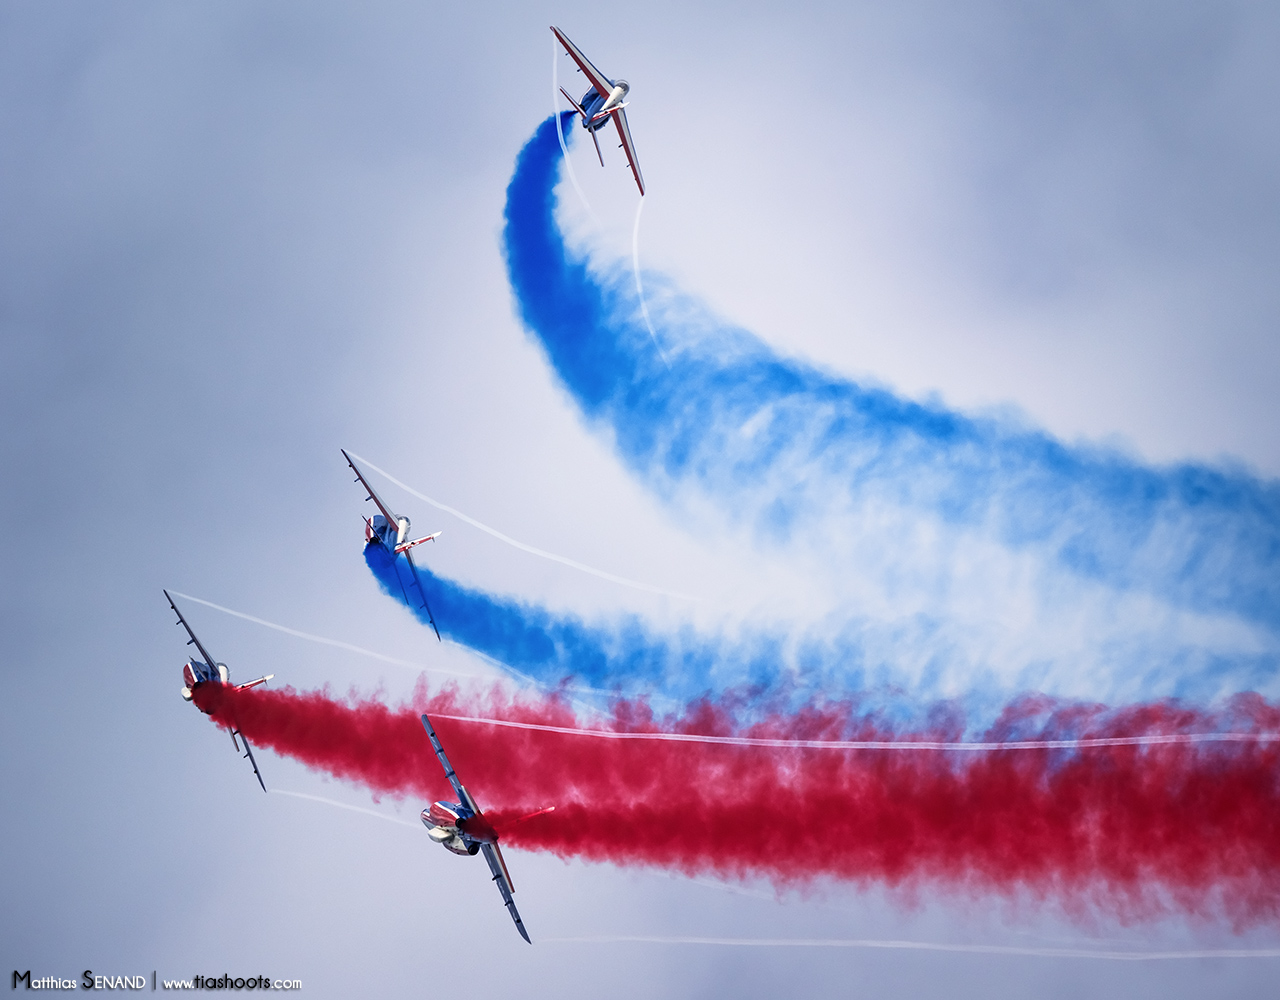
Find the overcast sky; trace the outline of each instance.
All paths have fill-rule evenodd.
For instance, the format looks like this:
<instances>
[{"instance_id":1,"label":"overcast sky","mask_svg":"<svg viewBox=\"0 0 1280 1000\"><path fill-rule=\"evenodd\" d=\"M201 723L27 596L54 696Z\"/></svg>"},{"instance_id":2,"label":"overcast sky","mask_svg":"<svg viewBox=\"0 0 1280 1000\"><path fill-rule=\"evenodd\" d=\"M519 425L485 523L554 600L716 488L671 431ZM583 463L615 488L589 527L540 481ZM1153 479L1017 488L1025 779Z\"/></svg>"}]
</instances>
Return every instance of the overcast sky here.
<instances>
[{"instance_id":1,"label":"overcast sky","mask_svg":"<svg viewBox=\"0 0 1280 1000\"><path fill-rule=\"evenodd\" d=\"M378 590L361 557L361 498L337 449L352 448L422 491L530 544L663 588L733 579L752 563L726 539L700 537L626 472L606 437L589 428L516 318L499 242L505 188L519 148L552 107L550 23L559 24L605 72L632 82L630 121L649 189L639 243L644 267L791 357L968 412L1010 413L1067 441L1105 442L1153 465L1192 459L1280 478L1280 285L1275 279L1280 238L1280 14L1261 4L650 4L635 8L273 3L2 3L0 17L0 405L4 407L3 736L3 968L79 977L80 972L295 976L314 997L449 988L571 996L822 995L1192 997L1258 996L1276 961L1125 962L963 953L546 941L596 935L905 940L1030 948L1274 948L1275 933L1198 923L1082 924L1035 900L888 896L878 887L827 886L778 899L767 885L722 887L662 872L616 870L514 851L508 859L535 948L520 942L481 868L429 845L412 800L383 802L264 752L258 757L269 787L354 805L377 816L259 789L227 738L178 697L185 650L162 586L430 668L491 675L492 668L431 636ZM563 607L672 615L669 607L515 550L389 487L386 495L423 530L445 528L430 565L467 584ZM280 683L407 696L420 671L303 641L187 601L183 607L204 643L240 680L274 671ZM630 256L636 193L619 152L606 145L604 170L580 143L572 159L595 218L565 203L575 236L604 260Z\"/></svg>"}]
</instances>

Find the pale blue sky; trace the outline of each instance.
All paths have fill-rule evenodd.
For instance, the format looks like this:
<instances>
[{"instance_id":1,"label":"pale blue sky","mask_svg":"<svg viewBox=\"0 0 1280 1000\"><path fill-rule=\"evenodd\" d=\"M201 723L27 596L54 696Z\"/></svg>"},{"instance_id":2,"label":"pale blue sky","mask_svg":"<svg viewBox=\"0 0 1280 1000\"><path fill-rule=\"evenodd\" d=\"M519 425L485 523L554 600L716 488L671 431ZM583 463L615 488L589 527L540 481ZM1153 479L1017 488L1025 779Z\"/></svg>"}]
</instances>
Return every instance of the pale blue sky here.
<instances>
[{"instance_id":1,"label":"pale blue sky","mask_svg":"<svg viewBox=\"0 0 1280 1000\"><path fill-rule=\"evenodd\" d=\"M423 832L301 799L262 794L226 739L177 696L185 648L160 591L164 586L428 666L484 670L460 648L438 646L377 590L360 557L360 499L337 448L355 449L424 491L534 545L671 589L732 577L755 565L728 540L692 538L587 429L514 317L497 236L512 158L551 105L551 22L561 25L606 72L632 82L630 121L650 190L641 239L643 263L788 354L967 409L1010 408L1065 439L1108 440L1150 461L1223 460L1280 476L1277 254L1280 232L1277 13L1265 4L652 4L639 8L278 3L0 3L0 384L4 409L3 737L3 966L42 974L196 972L301 977L310 997L411 992L470 976L478 992L568 996L946 996L1249 997L1274 979L1274 962L1124 963L882 951L521 943L481 869L431 847ZM1028 946L1275 947L1275 934L1208 926L1079 927L1035 907L926 898L914 908L839 886L780 903L653 872L623 872L512 852L517 898L534 939L602 934L905 939ZM445 527L431 566L467 583L577 609L670 610L530 558L390 490L422 531ZM407 693L416 672L299 641L194 605L184 607L205 644L242 679L273 671L282 683ZM579 231L605 258L629 255L635 191L616 151L602 172L581 148L574 161L601 226ZM421 802L381 803L263 752L267 785L368 807L414 822Z\"/></svg>"}]
</instances>

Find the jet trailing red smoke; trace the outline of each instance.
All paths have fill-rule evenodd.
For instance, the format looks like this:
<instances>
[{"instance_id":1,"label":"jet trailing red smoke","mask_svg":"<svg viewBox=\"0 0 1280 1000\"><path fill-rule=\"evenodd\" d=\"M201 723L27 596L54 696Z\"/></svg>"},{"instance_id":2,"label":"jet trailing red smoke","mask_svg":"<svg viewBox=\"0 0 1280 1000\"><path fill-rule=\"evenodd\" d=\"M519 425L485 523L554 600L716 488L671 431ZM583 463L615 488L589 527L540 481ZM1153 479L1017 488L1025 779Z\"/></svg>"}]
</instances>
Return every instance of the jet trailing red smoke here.
<instances>
[{"instance_id":1,"label":"jet trailing red smoke","mask_svg":"<svg viewBox=\"0 0 1280 1000\"><path fill-rule=\"evenodd\" d=\"M393 708L373 699L337 699L327 693L200 686L195 700L222 725L236 724L251 740L318 770L394 797L452 797L418 717L430 711L457 771L510 846L623 865L644 865L731 878L765 877L782 887L831 878L862 884L1027 895L1055 902L1081 917L1101 911L1131 922L1173 913L1227 919L1238 927L1280 919L1280 740L974 751L850 750L603 738L443 719L462 714L579 731L584 728L566 702L554 697L515 698L496 690L474 694L417 692L412 705ZM1217 713L1161 702L1114 711L1025 698L1011 706L986 739L1089 739L1228 731L1249 734L1280 732L1280 709L1253 695L1240 695ZM744 727L725 709L705 700L672 717L657 720L644 703L619 702L607 729L797 740L945 740L945 734L887 732L842 704L780 714ZM516 819L553 803L557 809L515 824Z\"/></svg>"}]
</instances>

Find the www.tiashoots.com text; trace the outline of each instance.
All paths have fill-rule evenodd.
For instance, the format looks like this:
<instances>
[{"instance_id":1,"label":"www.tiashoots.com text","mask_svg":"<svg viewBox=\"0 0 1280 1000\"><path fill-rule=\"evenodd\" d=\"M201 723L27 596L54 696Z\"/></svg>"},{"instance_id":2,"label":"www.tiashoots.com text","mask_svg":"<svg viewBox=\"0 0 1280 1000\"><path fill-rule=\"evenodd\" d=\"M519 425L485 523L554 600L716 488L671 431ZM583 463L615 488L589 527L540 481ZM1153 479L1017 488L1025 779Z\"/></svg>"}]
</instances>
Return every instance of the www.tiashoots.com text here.
<instances>
[{"instance_id":1,"label":"www.tiashoots.com text","mask_svg":"<svg viewBox=\"0 0 1280 1000\"><path fill-rule=\"evenodd\" d=\"M73 990L77 988L88 990L155 990L159 988L185 990L253 990L259 989L296 990L302 989L302 981L298 979L271 978L267 976L235 977L225 974L218 976L197 975L189 979L159 979L155 970L149 977L144 974L128 975L95 974L92 970L86 970L78 977L46 976L33 976L30 970L23 972L14 970L12 976L12 989L17 989L21 985L27 989L58 990Z\"/></svg>"}]
</instances>

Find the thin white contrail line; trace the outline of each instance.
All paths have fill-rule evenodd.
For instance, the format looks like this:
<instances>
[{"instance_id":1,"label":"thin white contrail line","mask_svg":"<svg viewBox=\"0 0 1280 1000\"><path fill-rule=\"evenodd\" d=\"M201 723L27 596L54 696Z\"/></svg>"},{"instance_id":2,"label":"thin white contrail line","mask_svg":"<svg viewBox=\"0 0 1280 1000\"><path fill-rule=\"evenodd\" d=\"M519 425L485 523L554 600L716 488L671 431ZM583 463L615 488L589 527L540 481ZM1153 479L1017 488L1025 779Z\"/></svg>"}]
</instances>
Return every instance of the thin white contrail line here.
<instances>
[{"instance_id":1,"label":"thin white contrail line","mask_svg":"<svg viewBox=\"0 0 1280 1000\"><path fill-rule=\"evenodd\" d=\"M632 249L633 271L637 293L643 317L656 350L666 366L670 370L670 363L658 340L650 318L643 292L639 260L639 238L641 215L645 202L645 197L642 193L638 202L633 229L633 245Z\"/></svg>"},{"instance_id":2,"label":"thin white contrail line","mask_svg":"<svg viewBox=\"0 0 1280 1000\"><path fill-rule=\"evenodd\" d=\"M1278 733L1198 733L1074 739L979 742L864 740L857 741L799 740L653 732L621 732L563 727L490 718L432 713L434 717L448 720L601 739L699 743L789 749L917 751L970 751L1080 749L1126 746L1146 746L1224 742L1264 743L1280 739Z\"/></svg>"},{"instance_id":3,"label":"thin white contrail line","mask_svg":"<svg viewBox=\"0 0 1280 1000\"><path fill-rule=\"evenodd\" d=\"M553 113L564 162L569 178L580 199L598 228L603 229L578 182L569 157L560 116L558 73L560 50L558 41L553 37L552 87L553 95ZM670 369L670 364L659 342L652 324L644 296L639 265L639 236L641 213L646 199L641 195L637 209L633 230L633 243L632 252L634 277L642 314L654 344L665 365Z\"/></svg>"},{"instance_id":4,"label":"thin white contrail line","mask_svg":"<svg viewBox=\"0 0 1280 1000\"><path fill-rule=\"evenodd\" d=\"M1176 951L1116 951L1101 949L1043 948L1013 946L952 944L903 940L861 939L806 939L732 938L680 936L601 935L597 936L540 938L541 943L582 943L586 944L635 943L754 947L855 948L929 951L992 955L1125 961L1150 961L1224 958L1239 959L1280 959L1280 949L1211 949Z\"/></svg>"},{"instance_id":5,"label":"thin white contrail line","mask_svg":"<svg viewBox=\"0 0 1280 1000\"><path fill-rule=\"evenodd\" d=\"M621 577L579 562L575 560L546 551L516 540L449 506L431 498L404 483L367 459L351 451L351 456L402 489L421 500L520 550L564 565L614 583L658 595L696 602L700 599L693 596Z\"/></svg>"},{"instance_id":6,"label":"thin white contrail line","mask_svg":"<svg viewBox=\"0 0 1280 1000\"><path fill-rule=\"evenodd\" d=\"M342 641L312 634L288 627L187 594L173 590L174 595L214 609L229 615L249 621L302 639L339 648L385 662L421 671L445 674L453 676L473 678L480 676L474 673L431 666L386 655Z\"/></svg>"},{"instance_id":7,"label":"thin white contrail line","mask_svg":"<svg viewBox=\"0 0 1280 1000\"><path fill-rule=\"evenodd\" d=\"M553 35L552 39L553 51L552 74L553 108L553 115L566 169L572 184L580 199L598 228L602 228L599 221L589 203L576 178L568 153L560 116L558 73L560 50L558 39Z\"/></svg>"},{"instance_id":8,"label":"thin white contrail line","mask_svg":"<svg viewBox=\"0 0 1280 1000\"><path fill-rule=\"evenodd\" d=\"M472 655L531 687L535 687L548 692L565 692L610 698L618 695L616 690L582 685L543 682L480 650L458 643L454 643ZM652 704L665 704L677 708L683 704L675 699L654 693L649 693L645 696ZM596 706L588 704L577 698L568 701L576 710L586 713L596 710ZM453 639L443 641L453 643Z\"/></svg>"},{"instance_id":9,"label":"thin white contrail line","mask_svg":"<svg viewBox=\"0 0 1280 1000\"><path fill-rule=\"evenodd\" d=\"M400 825L416 829L418 825L408 821L382 813L330 799L310 794L272 788L269 793L288 796L316 802L378 818Z\"/></svg>"},{"instance_id":10,"label":"thin white contrail line","mask_svg":"<svg viewBox=\"0 0 1280 1000\"><path fill-rule=\"evenodd\" d=\"M343 649L382 661L420 671L432 672L471 679L484 679L483 675L472 672L450 670L392 657L342 641L312 634L281 625L244 612L238 611L195 596L172 590L173 595L219 611L302 639ZM487 664L529 686L548 691L563 691L601 696L610 696L616 693L612 690L581 685L547 684L482 651L451 639L444 639L445 643L463 650ZM594 707L574 698L570 703L581 712L591 711ZM652 701L678 706L678 701L657 695L650 695Z\"/></svg>"}]
</instances>

